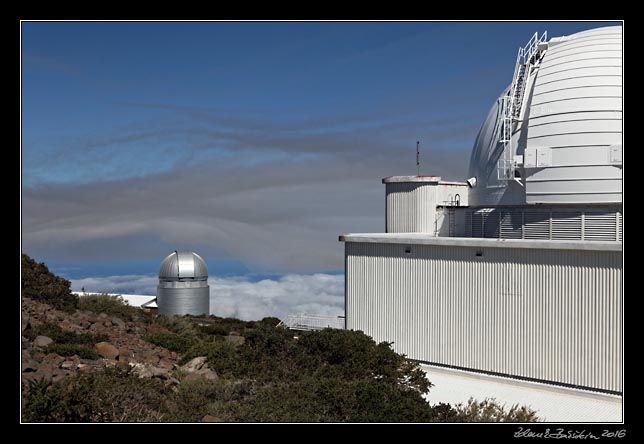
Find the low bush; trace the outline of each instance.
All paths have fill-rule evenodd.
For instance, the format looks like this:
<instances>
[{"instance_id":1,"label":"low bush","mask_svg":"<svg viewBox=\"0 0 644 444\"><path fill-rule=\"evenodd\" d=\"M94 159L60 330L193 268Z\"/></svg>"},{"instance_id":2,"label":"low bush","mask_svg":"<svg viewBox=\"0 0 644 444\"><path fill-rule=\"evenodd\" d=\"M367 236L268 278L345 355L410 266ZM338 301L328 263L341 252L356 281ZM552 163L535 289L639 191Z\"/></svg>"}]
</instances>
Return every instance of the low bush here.
<instances>
[{"instance_id":1,"label":"low bush","mask_svg":"<svg viewBox=\"0 0 644 444\"><path fill-rule=\"evenodd\" d=\"M76 355L83 359L89 359L94 360L99 358L98 353L92 348L86 345L77 344L69 343L60 344L56 343L52 343L45 348L46 353L55 353L61 356L65 356L66 357Z\"/></svg>"},{"instance_id":2,"label":"low bush","mask_svg":"<svg viewBox=\"0 0 644 444\"><path fill-rule=\"evenodd\" d=\"M171 315L164 315L156 317L156 323L164 327L177 335L187 338L194 338L200 335L197 327L187 316Z\"/></svg>"},{"instance_id":3,"label":"low bush","mask_svg":"<svg viewBox=\"0 0 644 444\"><path fill-rule=\"evenodd\" d=\"M141 317L145 317L145 312L135 307L126 304L120 296L109 295L105 294L91 294L80 297L79 304L79 308L99 314L104 313L110 316L114 316L129 321Z\"/></svg>"},{"instance_id":4,"label":"low bush","mask_svg":"<svg viewBox=\"0 0 644 444\"><path fill-rule=\"evenodd\" d=\"M159 333L143 337L146 341L156 345L178 353L185 353L194 344L194 340L189 339L172 333Z\"/></svg>"},{"instance_id":5,"label":"low bush","mask_svg":"<svg viewBox=\"0 0 644 444\"><path fill-rule=\"evenodd\" d=\"M228 335L232 332L242 333L248 328L252 328L257 323L248 321L244 321L233 318L214 318L215 323L208 325L199 326L199 330L203 333L209 335L217 335L224 336Z\"/></svg>"},{"instance_id":6,"label":"low bush","mask_svg":"<svg viewBox=\"0 0 644 444\"><path fill-rule=\"evenodd\" d=\"M178 364L183 365L195 357L206 356L209 367L217 372L220 376L231 377L243 377L248 373L244 371L244 367L237 348L229 343L222 341L200 341L193 344L186 352Z\"/></svg>"},{"instance_id":7,"label":"low bush","mask_svg":"<svg viewBox=\"0 0 644 444\"><path fill-rule=\"evenodd\" d=\"M46 322L31 329L23 335L29 339L33 340L40 335L49 337L56 343L60 345L65 344L91 345L108 340L108 336L104 334L99 334L95 335L90 333L76 333L62 330L60 326L54 323Z\"/></svg>"},{"instance_id":8,"label":"low bush","mask_svg":"<svg viewBox=\"0 0 644 444\"><path fill-rule=\"evenodd\" d=\"M21 267L21 284L22 296L47 303L55 308L69 312L78 308L79 298L71 292L70 285L70 281L55 275L49 271L48 267L43 263L38 263L26 254L22 254Z\"/></svg>"},{"instance_id":9,"label":"low bush","mask_svg":"<svg viewBox=\"0 0 644 444\"><path fill-rule=\"evenodd\" d=\"M281 319L274 317L265 317L259 321L255 323L259 325L260 326L271 327L275 327L281 323Z\"/></svg>"},{"instance_id":10,"label":"low bush","mask_svg":"<svg viewBox=\"0 0 644 444\"><path fill-rule=\"evenodd\" d=\"M126 370L107 369L103 372L81 375L54 383L41 381L36 381L23 386L23 406L22 413L23 421L30 422L153 422L165 420L163 412L165 402L171 392L159 379L141 379Z\"/></svg>"},{"instance_id":11,"label":"low bush","mask_svg":"<svg viewBox=\"0 0 644 444\"><path fill-rule=\"evenodd\" d=\"M179 422L199 422L203 416L209 414L220 417L224 420L232 420L233 416L230 411L234 409L233 404L244 400L252 391L244 390L245 386L254 384L219 380L215 382L202 379L182 382L175 393L171 397L167 403L168 420Z\"/></svg>"},{"instance_id":12,"label":"low bush","mask_svg":"<svg viewBox=\"0 0 644 444\"><path fill-rule=\"evenodd\" d=\"M487 398L481 401L477 401L470 398L466 404L459 403L454 406L452 410L445 417L445 422L534 422L539 420L537 412L527 407L516 404L507 409L505 405L500 404L493 398Z\"/></svg>"}]
</instances>

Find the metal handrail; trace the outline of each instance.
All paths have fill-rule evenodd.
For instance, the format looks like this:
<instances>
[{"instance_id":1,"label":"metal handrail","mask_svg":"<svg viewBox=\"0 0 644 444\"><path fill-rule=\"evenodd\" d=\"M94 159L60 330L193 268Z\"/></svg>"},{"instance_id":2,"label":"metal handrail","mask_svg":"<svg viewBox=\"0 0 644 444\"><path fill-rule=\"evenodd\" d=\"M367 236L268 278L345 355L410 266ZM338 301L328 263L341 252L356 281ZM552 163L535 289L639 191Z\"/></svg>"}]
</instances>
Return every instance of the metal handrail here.
<instances>
[{"instance_id":1,"label":"metal handrail","mask_svg":"<svg viewBox=\"0 0 644 444\"><path fill-rule=\"evenodd\" d=\"M299 330L320 330L326 328L344 329L345 325L344 316L335 316L301 313L294 315L289 315L283 324L290 329Z\"/></svg>"},{"instance_id":2,"label":"metal handrail","mask_svg":"<svg viewBox=\"0 0 644 444\"><path fill-rule=\"evenodd\" d=\"M502 98L503 116L501 132L501 141L504 145L504 150L502 159L500 159L497 167L499 179L509 180L514 178L514 154L511 149L512 126L515 121L520 118L527 91L525 86L519 92L519 82L520 72L523 72L521 81L524 85L530 73L530 65L534 62L533 57L537 53L539 45L547 40L547 30L540 37L536 31L526 45L518 48L516 62L511 85L507 94Z\"/></svg>"}]
</instances>

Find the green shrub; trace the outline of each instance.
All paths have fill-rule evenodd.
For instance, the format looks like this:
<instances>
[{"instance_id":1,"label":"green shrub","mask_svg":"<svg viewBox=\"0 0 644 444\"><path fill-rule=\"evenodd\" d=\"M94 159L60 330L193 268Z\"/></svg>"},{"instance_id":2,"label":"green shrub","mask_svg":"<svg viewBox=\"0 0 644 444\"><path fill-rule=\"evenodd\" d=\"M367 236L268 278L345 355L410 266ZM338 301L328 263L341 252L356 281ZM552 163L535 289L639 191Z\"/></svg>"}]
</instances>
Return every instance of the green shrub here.
<instances>
[{"instance_id":1,"label":"green shrub","mask_svg":"<svg viewBox=\"0 0 644 444\"><path fill-rule=\"evenodd\" d=\"M260 326L271 327L275 327L282 322L281 321L280 319L276 317L266 317L261 319L261 320L256 323L260 325Z\"/></svg>"},{"instance_id":2,"label":"green shrub","mask_svg":"<svg viewBox=\"0 0 644 444\"><path fill-rule=\"evenodd\" d=\"M22 254L21 268L22 276L21 282L22 296L47 303L58 309L70 312L78 308L78 297L70 292L70 281L57 276L50 272L47 266L43 263L38 263L26 254Z\"/></svg>"},{"instance_id":3,"label":"green shrub","mask_svg":"<svg viewBox=\"0 0 644 444\"><path fill-rule=\"evenodd\" d=\"M520 406L516 404L507 409L505 405L501 405L493 398L487 398L482 401L476 401L471 397L466 405L459 403L453 407L454 413L449 415L449 422L534 422L539 420L537 412L524 406Z\"/></svg>"},{"instance_id":4,"label":"green shrub","mask_svg":"<svg viewBox=\"0 0 644 444\"><path fill-rule=\"evenodd\" d=\"M156 345L178 353L185 353L194 344L194 340L189 339L172 333L157 333L159 334L149 335L144 338L146 341Z\"/></svg>"},{"instance_id":5,"label":"green shrub","mask_svg":"<svg viewBox=\"0 0 644 444\"><path fill-rule=\"evenodd\" d=\"M242 377L247 373L243 371L242 358L239 356L237 348L229 343L221 341L200 341L193 344L187 351L179 362L179 365L183 365L195 357L206 356L209 367L217 372L220 376L229 377Z\"/></svg>"},{"instance_id":6,"label":"green shrub","mask_svg":"<svg viewBox=\"0 0 644 444\"><path fill-rule=\"evenodd\" d=\"M116 296L104 294L92 294L81 297L79 301L79 308L99 314L104 313L110 316L118 317L124 320L130 321L137 318L146 316L143 311L135 307L126 304L120 296Z\"/></svg>"},{"instance_id":7,"label":"green shrub","mask_svg":"<svg viewBox=\"0 0 644 444\"><path fill-rule=\"evenodd\" d=\"M248 328L254 327L253 326L258 323L248 321L244 321L233 318L214 318L215 323L208 325L199 326L199 330L203 333L209 335L217 335L224 336L228 335L232 332L242 333Z\"/></svg>"},{"instance_id":8,"label":"green shrub","mask_svg":"<svg viewBox=\"0 0 644 444\"><path fill-rule=\"evenodd\" d=\"M45 348L46 353L55 353L61 356L65 356L66 357L76 355L83 359L89 359L94 360L99 358L98 353L94 349L89 347L85 345L69 343L60 344L56 343L52 343Z\"/></svg>"},{"instance_id":9,"label":"green shrub","mask_svg":"<svg viewBox=\"0 0 644 444\"><path fill-rule=\"evenodd\" d=\"M53 383L38 381L23 386L23 407L22 412L23 420L27 422L151 422L164 420L164 404L171 390L156 378L141 379L127 370L107 369L103 372L81 375Z\"/></svg>"},{"instance_id":10,"label":"green shrub","mask_svg":"<svg viewBox=\"0 0 644 444\"><path fill-rule=\"evenodd\" d=\"M164 327L174 333L185 338L194 338L198 336L199 332L196 325L186 316L172 315L164 315L156 317L156 323Z\"/></svg>"},{"instance_id":11,"label":"green shrub","mask_svg":"<svg viewBox=\"0 0 644 444\"><path fill-rule=\"evenodd\" d=\"M270 422L429 422L431 418L431 410L420 393L412 393L390 384L380 381L356 380L337 378L327 378L307 377L293 382L285 381L273 384L260 390L256 396L239 405L235 415L237 421Z\"/></svg>"},{"instance_id":12,"label":"green shrub","mask_svg":"<svg viewBox=\"0 0 644 444\"><path fill-rule=\"evenodd\" d=\"M178 365L183 365L191 360L196 357L207 356L211 349L214 345L214 341L197 341L185 352L181 359L178 363Z\"/></svg>"},{"instance_id":13,"label":"green shrub","mask_svg":"<svg viewBox=\"0 0 644 444\"><path fill-rule=\"evenodd\" d=\"M99 334L95 335L90 333L76 333L62 330L58 324L46 322L33 328L25 333L24 336L33 341L36 337L41 335L49 337L57 344L68 344L91 345L108 340L108 336L104 334Z\"/></svg>"},{"instance_id":14,"label":"green shrub","mask_svg":"<svg viewBox=\"0 0 644 444\"><path fill-rule=\"evenodd\" d=\"M262 388L257 382L250 380L235 380L235 381L220 379L214 382L203 379L198 379L191 381L185 381L180 384L177 391L171 395L166 404L166 420L174 422L199 422L204 415L209 414L220 418L225 421L235 421L240 411L246 403L253 399Z\"/></svg>"},{"instance_id":15,"label":"green shrub","mask_svg":"<svg viewBox=\"0 0 644 444\"><path fill-rule=\"evenodd\" d=\"M230 327L227 325L222 325L214 324L212 325L206 325L198 326L200 332L206 335L223 336L227 336L230 331Z\"/></svg>"}]
</instances>

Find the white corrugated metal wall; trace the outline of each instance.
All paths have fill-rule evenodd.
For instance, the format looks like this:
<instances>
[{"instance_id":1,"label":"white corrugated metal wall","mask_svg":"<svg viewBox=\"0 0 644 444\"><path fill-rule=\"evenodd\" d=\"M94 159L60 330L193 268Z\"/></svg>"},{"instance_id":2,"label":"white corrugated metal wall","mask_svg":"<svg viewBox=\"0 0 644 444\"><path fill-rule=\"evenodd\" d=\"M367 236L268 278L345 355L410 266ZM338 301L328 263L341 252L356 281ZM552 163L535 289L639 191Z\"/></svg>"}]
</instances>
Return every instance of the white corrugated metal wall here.
<instances>
[{"instance_id":1,"label":"white corrugated metal wall","mask_svg":"<svg viewBox=\"0 0 644 444\"><path fill-rule=\"evenodd\" d=\"M386 184L386 232L396 233L421 232L435 234L440 231L443 221L442 212L440 219L437 215L437 206L446 205L451 202L453 206L456 198L461 206L468 206L468 189L466 185L437 184L420 182L396 182Z\"/></svg>"},{"instance_id":2,"label":"white corrugated metal wall","mask_svg":"<svg viewBox=\"0 0 644 444\"><path fill-rule=\"evenodd\" d=\"M617 392L622 392L622 272L622 251L496 248L346 242L346 324L349 329L362 330L378 341L393 342L394 349L413 359L434 363Z\"/></svg>"}]
</instances>

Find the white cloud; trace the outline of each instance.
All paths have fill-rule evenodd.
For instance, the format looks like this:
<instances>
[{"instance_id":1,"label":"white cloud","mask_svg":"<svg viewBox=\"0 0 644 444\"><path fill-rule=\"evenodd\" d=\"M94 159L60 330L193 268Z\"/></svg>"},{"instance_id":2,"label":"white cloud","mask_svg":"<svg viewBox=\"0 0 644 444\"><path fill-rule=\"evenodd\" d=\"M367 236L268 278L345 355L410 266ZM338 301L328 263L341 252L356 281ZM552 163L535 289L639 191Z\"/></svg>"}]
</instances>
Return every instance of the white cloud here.
<instances>
[{"instance_id":1,"label":"white cloud","mask_svg":"<svg viewBox=\"0 0 644 444\"><path fill-rule=\"evenodd\" d=\"M285 319L287 315L304 312L308 313L330 315L342 315L344 311L344 275L317 274L288 274L276 279L266 279L254 282L243 276L226 278L209 277L211 314L223 317L232 317L248 320L257 320L270 315ZM144 294L156 295L157 277L148 275L127 275L125 276L94 277L72 280L72 290L80 290L83 286L86 291Z\"/></svg>"},{"instance_id":2,"label":"white cloud","mask_svg":"<svg viewBox=\"0 0 644 444\"><path fill-rule=\"evenodd\" d=\"M279 280L266 279L256 282L251 282L244 278L211 278L209 282L211 286L211 312L220 316L235 317L247 320L254 319L260 319L266 316L276 316L284 319L286 315L302 312L331 315L342 315L344 311L344 275L317 274L308 275L296 274L283 275Z\"/></svg>"}]
</instances>

